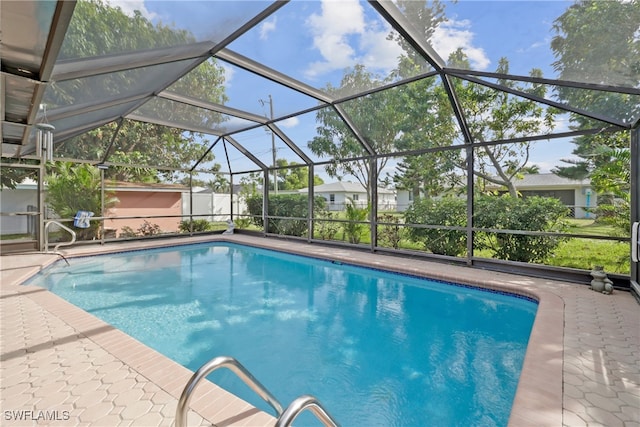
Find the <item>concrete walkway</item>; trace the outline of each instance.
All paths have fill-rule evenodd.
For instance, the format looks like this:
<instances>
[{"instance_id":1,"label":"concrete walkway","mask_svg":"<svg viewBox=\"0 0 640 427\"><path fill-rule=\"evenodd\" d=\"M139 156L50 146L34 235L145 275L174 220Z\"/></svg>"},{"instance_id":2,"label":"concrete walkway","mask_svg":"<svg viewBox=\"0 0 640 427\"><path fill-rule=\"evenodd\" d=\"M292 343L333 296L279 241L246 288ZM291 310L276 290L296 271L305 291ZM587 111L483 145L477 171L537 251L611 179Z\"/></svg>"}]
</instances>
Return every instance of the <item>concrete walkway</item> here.
<instances>
[{"instance_id":1,"label":"concrete walkway","mask_svg":"<svg viewBox=\"0 0 640 427\"><path fill-rule=\"evenodd\" d=\"M3 426L172 426L179 395L193 373L91 315L69 304L48 291L33 286L19 286L26 278L58 259L56 255L23 254L0 256L2 283L0 297L1 333L0 406ZM611 295L598 294L581 285L485 271L430 262L281 240L234 235L229 237L233 241L324 257L376 267L390 267L398 271L519 292L540 299L541 303L532 334L510 422L511 426L640 426L640 306L629 293L618 291ZM260 426L273 425L273 418L206 381L191 400L188 425L219 425ZM174 239L71 248L65 255L70 256L186 242ZM208 237L193 240L212 240Z\"/></svg>"}]
</instances>

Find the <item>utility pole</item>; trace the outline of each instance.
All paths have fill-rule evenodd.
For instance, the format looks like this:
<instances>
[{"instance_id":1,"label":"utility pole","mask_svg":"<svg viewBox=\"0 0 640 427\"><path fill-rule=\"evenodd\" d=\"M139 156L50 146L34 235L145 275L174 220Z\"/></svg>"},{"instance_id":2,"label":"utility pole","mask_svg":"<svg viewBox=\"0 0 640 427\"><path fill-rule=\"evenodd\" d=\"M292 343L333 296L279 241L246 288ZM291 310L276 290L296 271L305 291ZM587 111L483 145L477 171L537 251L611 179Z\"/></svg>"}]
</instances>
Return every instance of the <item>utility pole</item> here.
<instances>
[{"instance_id":1,"label":"utility pole","mask_svg":"<svg viewBox=\"0 0 640 427\"><path fill-rule=\"evenodd\" d=\"M275 138L274 131L270 130L271 135L272 151L272 156L273 174L274 190L274 194L278 194L278 188L276 162L276 155ZM269 117L272 122L274 118L273 104L273 100L271 94L268 95L269 100L268 101L270 109L270 115ZM259 102L263 107L267 101L260 99Z\"/></svg>"}]
</instances>

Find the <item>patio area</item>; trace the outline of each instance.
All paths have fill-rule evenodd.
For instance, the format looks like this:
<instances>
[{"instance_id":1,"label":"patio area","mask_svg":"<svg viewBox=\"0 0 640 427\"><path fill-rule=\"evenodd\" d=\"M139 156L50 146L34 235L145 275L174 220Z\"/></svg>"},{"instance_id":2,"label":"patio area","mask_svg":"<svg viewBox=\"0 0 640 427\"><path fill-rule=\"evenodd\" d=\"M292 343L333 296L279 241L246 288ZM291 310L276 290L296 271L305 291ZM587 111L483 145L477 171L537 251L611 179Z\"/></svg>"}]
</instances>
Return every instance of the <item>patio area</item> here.
<instances>
[{"instance_id":1,"label":"patio area","mask_svg":"<svg viewBox=\"0 0 640 427\"><path fill-rule=\"evenodd\" d=\"M127 335L43 289L19 284L60 257L52 254L31 253L1 256L1 403L3 425L167 426L173 424L178 399L192 372L143 345ZM232 236L209 236L189 239L194 242L219 239L381 268L390 266L397 271L497 289L508 290L535 297L540 303L509 425L514 426L640 426L640 305L629 292L616 291L611 295L598 294L585 286L551 280L506 274L356 250L306 244L284 239L267 239L237 234ZM249 426L273 425L275 419L208 382L203 382L191 399L188 425ZM186 242L183 238L144 241L115 243L104 246L83 246L63 251L71 263L74 256Z\"/></svg>"}]
</instances>

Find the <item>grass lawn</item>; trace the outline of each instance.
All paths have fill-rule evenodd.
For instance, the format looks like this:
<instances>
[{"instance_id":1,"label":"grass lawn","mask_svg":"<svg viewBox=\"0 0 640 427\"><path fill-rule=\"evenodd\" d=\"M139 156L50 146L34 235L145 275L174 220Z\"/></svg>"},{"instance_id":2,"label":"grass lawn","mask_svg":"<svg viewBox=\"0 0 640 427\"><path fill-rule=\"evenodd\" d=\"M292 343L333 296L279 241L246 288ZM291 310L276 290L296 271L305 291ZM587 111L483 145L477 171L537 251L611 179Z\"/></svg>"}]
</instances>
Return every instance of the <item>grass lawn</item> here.
<instances>
[{"instance_id":1,"label":"grass lawn","mask_svg":"<svg viewBox=\"0 0 640 427\"><path fill-rule=\"evenodd\" d=\"M552 255L546 260L545 265L591 270L596 265L602 265L608 273L630 274L629 244L625 242L618 242L584 238L570 238L559 244ZM591 219L568 219L569 226L568 233L601 236L616 236L616 230L611 226L596 223ZM403 238L400 243L400 248L413 250L424 251L424 245ZM368 245L370 241L369 227L367 226L361 235L360 244ZM341 226L332 240L343 241L348 241ZM480 257L493 258L490 250L476 250L475 255ZM316 238L321 238L316 233ZM385 246L381 242L379 246Z\"/></svg>"}]
</instances>

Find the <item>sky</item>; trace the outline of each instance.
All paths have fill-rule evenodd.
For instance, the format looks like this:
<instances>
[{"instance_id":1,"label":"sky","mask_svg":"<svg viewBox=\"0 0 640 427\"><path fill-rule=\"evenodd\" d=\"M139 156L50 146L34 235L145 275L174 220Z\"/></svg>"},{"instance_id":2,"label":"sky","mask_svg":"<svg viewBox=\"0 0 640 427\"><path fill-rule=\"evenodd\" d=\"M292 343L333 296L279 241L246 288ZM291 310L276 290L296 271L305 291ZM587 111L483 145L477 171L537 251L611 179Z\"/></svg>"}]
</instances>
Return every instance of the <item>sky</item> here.
<instances>
[{"instance_id":1,"label":"sky","mask_svg":"<svg viewBox=\"0 0 640 427\"><path fill-rule=\"evenodd\" d=\"M286 5L228 47L232 50L319 89L328 85L339 86L344 70L357 64L364 64L368 70L386 78L391 72L401 51L397 44L386 39L390 29L369 4L355 0L298 1ZM544 77L555 77L551 64L554 60L550 47L553 21L572 3L568 1L480 1L462 0L456 3L446 3L447 22L436 28L431 45L444 61L452 51L462 47L474 70L494 71L501 57L509 58L511 74L527 75L534 65L542 69ZM125 2L110 0L130 15L136 9L153 22L188 29L200 40L221 40L248 18L267 6L268 2L168 1L142 0ZM228 64L222 64L225 69L229 106L268 116L270 94L276 118L317 104L315 100L288 90L270 82L266 83L244 71ZM530 160L544 172L559 164L560 158L570 158L573 146L570 142L557 140L550 143L537 143ZM315 115L304 116L277 123L302 148L315 134ZM260 153L260 160L271 164L270 134L259 130L238 138L248 149ZM297 157L277 139L278 157ZM566 117L556 123L556 131L568 130Z\"/></svg>"}]
</instances>

